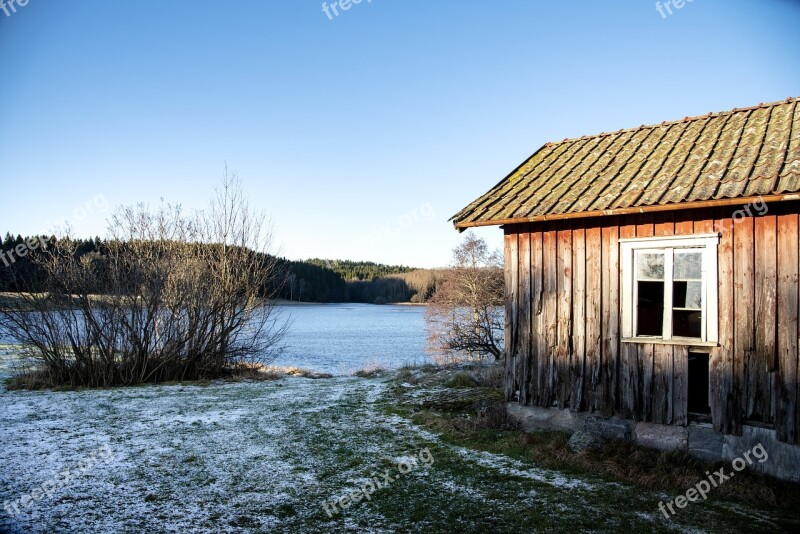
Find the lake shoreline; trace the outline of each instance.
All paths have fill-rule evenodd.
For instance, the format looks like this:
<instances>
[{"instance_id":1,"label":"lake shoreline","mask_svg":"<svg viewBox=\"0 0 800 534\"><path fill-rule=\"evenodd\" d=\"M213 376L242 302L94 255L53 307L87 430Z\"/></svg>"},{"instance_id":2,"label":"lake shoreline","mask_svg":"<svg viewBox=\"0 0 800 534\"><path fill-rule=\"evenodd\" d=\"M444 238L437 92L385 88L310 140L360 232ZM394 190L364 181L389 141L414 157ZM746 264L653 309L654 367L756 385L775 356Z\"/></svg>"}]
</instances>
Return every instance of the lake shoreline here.
<instances>
[{"instance_id":1,"label":"lake shoreline","mask_svg":"<svg viewBox=\"0 0 800 534\"><path fill-rule=\"evenodd\" d=\"M361 302L353 302L349 301L337 302L318 302L294 301L279 299L270 300L270 304L284 306L299 306L322 305L361 305L384 306L399 306L422 307L426 307L430 305L428 303L396 302L377 303Z\"/></svg>"}]
</instances>

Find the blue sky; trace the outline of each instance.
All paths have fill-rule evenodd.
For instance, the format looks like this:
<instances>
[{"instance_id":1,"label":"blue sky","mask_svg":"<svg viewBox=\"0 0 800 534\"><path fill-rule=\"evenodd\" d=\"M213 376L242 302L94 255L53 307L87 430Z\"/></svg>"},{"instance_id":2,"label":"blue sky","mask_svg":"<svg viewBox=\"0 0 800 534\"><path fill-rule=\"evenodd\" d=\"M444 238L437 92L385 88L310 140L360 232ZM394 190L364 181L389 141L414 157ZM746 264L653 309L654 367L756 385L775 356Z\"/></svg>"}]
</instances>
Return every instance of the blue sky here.
<instances>
[{"instance_id":1,"label":"blue sky","mask_svg":"<svg viewBox=\"0 0 800 534\"><path fill-rule=\"evenodd\" d=\"M0 231L27 234L45 232L54 221L68 220L80 235L104 235L109 206L164 200L203 208L221 177L225 163L239 174L252 204L273 216L282 254L292 258L345 258L423 266L445 265L459 238L447 219L506 175L545 142L800 96L800 2L787 0L695 0L663 18L651 1L478 1L366 0L329 19L318 0L175 0L160 2L30 0L8 16L0 9ZM494 227L479 233L499 248L501 231Z\"/></svg>"}]
</instances>

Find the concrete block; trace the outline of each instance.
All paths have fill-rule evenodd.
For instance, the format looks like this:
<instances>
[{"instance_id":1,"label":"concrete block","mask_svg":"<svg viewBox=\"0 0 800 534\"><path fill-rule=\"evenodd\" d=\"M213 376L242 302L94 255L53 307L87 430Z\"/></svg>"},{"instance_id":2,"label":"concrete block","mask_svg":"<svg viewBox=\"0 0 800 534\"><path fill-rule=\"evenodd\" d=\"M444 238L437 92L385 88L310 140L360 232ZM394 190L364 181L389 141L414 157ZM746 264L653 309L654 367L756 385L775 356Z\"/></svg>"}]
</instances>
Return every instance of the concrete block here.
<instances>
[{"instance_id":1,"label":"concrete block","mask_svg":"<svg viewBox=\"0 0 800 534\"><path fill-rule=\"evenodd\" d=\"M627 441L631 441L633 432L632 425L629 421L615 417L607 418L596 416L588 416L585 421L583 430L587 432L596 433L606 439L619 439Z\"/></svg>"},{"instance_id":2,"label":"concrete block","mask_svg":"<svg viewBox=\"0 0 800 534\"><path fill-rule=\"evenodd\" d=\"M724 435L723 457L728 461L732 461L737 458L744 458L745 453L749 452L752 463L746 462L748 468L767 475L794 482L800 482L800 447L777 441L774 430L758 427L744 425L742 436ZM761 462L752 451L761 444L766 457Z\"/></svg>"},{"instance_id":3,"label":"concrete block","mask_svg":"<svg viewBox=\"0 0 800 534\"><path fill-rule=\"evenodd\" d=\"M695 425L693 424L688 427L688 453L693 456L704 461L711 462L719 462L723 457L724 435L715 431L711 425Z\"/></svg>"},{"instance_id":4,"label":"concrete block","mask_svg":"<svg viewBox=\"0 0 800 534\"><path fill-rule=\"evenodd\" d=\"M634 437L635 444L645 447L665 451L676 450L683 451L687 451L688 434L687 429L681 426L665 425L640 422L635 424Z\"/></svg>"},{"instance_id":5,"label":"concrete block","mask_svg":"<svg viewBox=\"0 0 800 534\"><path fill-rule=\"evenodd\" d=\"M521 405L519 403L509 402L507 404L508 414L511 419L518 424L521 429L525 431L546 430L558 431L572 433L582 429L585 416L581 414L572 412L568 410L541 408Z\"/></svg>"}]
</instances>

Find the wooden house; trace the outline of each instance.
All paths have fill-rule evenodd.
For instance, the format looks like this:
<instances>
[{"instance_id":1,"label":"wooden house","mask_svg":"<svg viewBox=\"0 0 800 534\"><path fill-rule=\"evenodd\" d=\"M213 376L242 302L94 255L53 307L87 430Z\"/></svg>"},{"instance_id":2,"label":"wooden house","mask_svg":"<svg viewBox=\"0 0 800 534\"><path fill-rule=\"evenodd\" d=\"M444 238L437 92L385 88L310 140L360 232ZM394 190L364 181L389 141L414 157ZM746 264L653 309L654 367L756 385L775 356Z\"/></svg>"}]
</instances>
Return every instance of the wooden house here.
<instances>
[{"instance_id":1,"label":"wooden house","mask_svg":"<svg viewBox=\"0 0 800 534\"><path fill-rule=\"evenodd\" d=\"M546 144L499 183L452 218L457 229L501 224L505 235L506 312L505 393L517 415L527 413L537 421L556 420L576 431L590 420L628 425L623 434L655 447L683 449L709 460L729 458L756 440L771 445L775 462L765 462L765 472L800 481L800 411L798 407L799 312L800 167L800 98ZM562 411L555 419L540 410Z\"/></svg>"}]
</instances>

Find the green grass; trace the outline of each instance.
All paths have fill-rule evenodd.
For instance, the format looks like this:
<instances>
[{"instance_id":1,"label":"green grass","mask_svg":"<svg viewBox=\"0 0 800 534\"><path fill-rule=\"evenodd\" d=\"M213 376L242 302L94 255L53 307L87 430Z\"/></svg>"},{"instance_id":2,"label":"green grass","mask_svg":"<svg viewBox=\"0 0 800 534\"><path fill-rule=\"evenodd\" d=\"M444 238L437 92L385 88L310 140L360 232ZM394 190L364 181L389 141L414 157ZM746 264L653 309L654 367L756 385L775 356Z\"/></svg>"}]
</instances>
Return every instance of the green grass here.
<instances>
[{"instance_id":1,"label":"green grass","mask_svg":"<svg viewBox=\"0 0 800 534\"><path fill-rule=\"evenodd\" d=\"M446 403L423 408L406 401L426 387L440 395L470 397L468 389L443 389L448 373L407 369L393 379L388 375L365 379L345 377L314 381L294 377L264 382L214 383L205 388L156 386L76 392L0 392L0 402L9 408L0 414L0 447L15 485L0 485L0 500L16 497L38 483L42 454L63 451L53 462L69 464L87 450L96 450L95 436L108 436L117 463L107 467L100 465L18 526L17 531L160 531L303 532L427 532L670 531L751 532L755 529L777 531L798 527L798 512L779 510L754 501L711 500L691 506L669 521L659 516L657 504L686 490L677 479L659 486L654 482L675 471L683 460L625 448L595 456L573 455L566 446L566 436L558 433L525 434L509 429L490 428L489 410L497 405L493 388L477 403ZM396 470L399 460L418 453L427 448L434 462L399 476L392 484L331 518L322 506L357 490L364 481L387 469ZM694 482L696 465L681 472ZM636 474L649 476L636 483L625 481ZM8 526L0 516L0 532Z\"/></svg>"},{"instance_id":2,"label":"green grass","mask_svg":"<svg viewBox=\"0 0 800 534\"><path fill-rule=\"evenodd\" d=\"M455 374L446 382L445 386L449 388L471 388L476 386L477 382L473 376L466 372L461 371Z\"/></svg>"},{"instance_id":3,"label":"green grass","mask_svg":"<svg viewBox=\"0 0 800 534\"><path fill-rule=\"evenodd\" d=\"M591 505L605 510L606 516L603 521L572 518L562 509L556 515L558 524L566 518L575 519L574 527L604 530L613 524L623 528L638 528L643 527L630 514L646 515L648 506L655 511L659 500L669 501L703 479L712 466L681 453L653 451L622 442L609 442L601 452L586 451L577 455L568 448L568 434L557 432L528 433L508 428L494 428L472 408L422 407L424 400L415 407L401 401L407 390L392 388L396 400L385 407L387 413L410 419L413 423L434 433L447 445L477 451L481 451L513 459L532 468L547 468L567 476L609 484L623 484L622 497L616 492L595 494ZM708 501L691 506L665 524L649 523L648 529L668 529L674 526L712 531L747 531L751 526L754 515L775 514L773 525L781 529L796 529L800 521L797 512L800 507L800 486L752 473L741 473L737 477L716 488ZM474 468L465 469L461 461L462 472L470 479L477 477L486 482L485 491L496 498L511 502L511 507L492 524L506 528L524 528L533 524L542 529L555 528L551 514L543 516L530 510L515 510L513 481L501 476L492 478L475 472ZM460 372L443 382L448 386L466 384ZM725 514L725 520L709 519L718 514ZM739 513L723 513L731 509L740 509ZM521 484L515 491L523 491L525 484Z\"/></svg>"}]
</instances>

